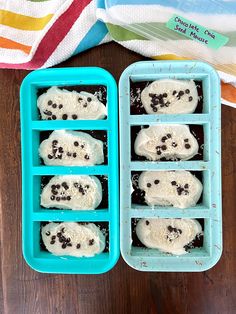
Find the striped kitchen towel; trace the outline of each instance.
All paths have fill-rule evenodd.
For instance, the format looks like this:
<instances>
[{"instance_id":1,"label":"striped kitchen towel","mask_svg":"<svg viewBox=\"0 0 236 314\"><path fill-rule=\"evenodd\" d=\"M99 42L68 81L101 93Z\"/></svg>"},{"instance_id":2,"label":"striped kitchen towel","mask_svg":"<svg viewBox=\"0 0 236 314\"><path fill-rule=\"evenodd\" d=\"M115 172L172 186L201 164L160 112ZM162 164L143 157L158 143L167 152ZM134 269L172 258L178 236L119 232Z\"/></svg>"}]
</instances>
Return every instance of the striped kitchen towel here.
<instances>
[{"instance_id":1,"label":"striped kitchen towel","mask_svg":"<svg viewBox=\"0 0 236 314\"><path fill-rule=\"evenodd\" d=\"M67 59L73 55L109 40L109 37L106 26L96 18L96 1L92 0L19 0L15 1L5 0L0 0L0 68L35 69L49 67L59 63Z\"/></svg>"},{"instance_id":2,"label":"striped kitchen towel","mask_svg":"<svg viewBox=\"0 0 236 314\"><path fill-rule=\"evenodd\" d=\"M191 59L199 59L212 63L218 71L223 82L222 89L223 103L236 107L236 0L218 1L218 0L202 2L202 0L102 0L98 0L97 17L101 20L106 23L110 34L113 39L125 47L143 55L155 59L184 59L184 57ZM218 50L213 50L207 47L170 30L166 27L166 23L174 14L177 14L190 20L197 21L197 23L222 34L229 38L228 42Z\"/></svg>"}]
</instances>

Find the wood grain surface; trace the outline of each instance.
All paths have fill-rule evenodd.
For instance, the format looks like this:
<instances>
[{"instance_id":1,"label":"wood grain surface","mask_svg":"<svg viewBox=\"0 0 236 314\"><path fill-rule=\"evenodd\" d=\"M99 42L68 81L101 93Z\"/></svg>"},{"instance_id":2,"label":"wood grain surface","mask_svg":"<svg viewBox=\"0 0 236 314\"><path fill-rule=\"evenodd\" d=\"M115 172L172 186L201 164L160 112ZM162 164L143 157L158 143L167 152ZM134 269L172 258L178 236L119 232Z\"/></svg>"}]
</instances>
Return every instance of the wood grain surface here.
<instances>
[{"instance_id":1,"label":"wood grain surface","mask_svg":"<svg viewBox=\"0 0 236 314\"><path fill-rule=\"evenodd\" d=\"M114 314L118 313L157 314L179 313L204 314L232 314L236 312L236 195L236 110L226 106L222 106L222 141L223 209L224 243L223 257L212 270L200 273L148 273L138 272L130 268L121 258L115 268L106 274L93 276L89 275L58 275L40 274L30 269L23 260L21 249L21 182L20 149L19 104L19 89L22 79L27 75L28 71L0 70L0 184L0 243L1 247L0 256L0 313L14 314L23 313L36 314L59 313L72 314L76 313L87 314ZM74 57L59 66L101 66L111 72L117 80L124 69L130 64L144 58L121 47L114 43L101 46Z\"/></svg>"}]
</instances>

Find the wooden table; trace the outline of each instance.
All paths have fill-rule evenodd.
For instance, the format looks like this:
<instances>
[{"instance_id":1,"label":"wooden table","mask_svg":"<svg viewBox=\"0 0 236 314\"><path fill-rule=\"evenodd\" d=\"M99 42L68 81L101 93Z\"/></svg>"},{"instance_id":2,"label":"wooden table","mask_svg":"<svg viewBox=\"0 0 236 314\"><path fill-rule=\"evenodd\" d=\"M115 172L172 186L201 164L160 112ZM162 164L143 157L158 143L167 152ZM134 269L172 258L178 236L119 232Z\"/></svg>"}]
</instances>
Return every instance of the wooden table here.
<instances>
[{"instance_id":1,"label":"wooden table","mask_svg":"<svg viewBox=\"0 0 236 314\"><path fill-rule=\"evenodd\" d=\"M72 314L76 313L87 314L111 314L122 313L127 314L134 313L140 314L151 313L166 314L170 313L213 314L231 314L236 313L236 168L236 110L226 106L222 106L222 144L223 158L222 162L223 190L224 249L222 258L214 268L206 272L198 273L150 273L138 272L130 268L121 258L115 268L106 274L94 276L84 275L58 275L40 274L30 269L23 260L21 250L21 179L20 154L19 101L19 89L22 79L27 75L28 71L17 70L0 70L0 91L1 95L0 104L1 111L0 118L0 128L1 132L0 143L0 233L1 237L0 274L1 287L0 292L0 313L14 314L25 313L34 314L59 313ZM103 67L112 73L117 80L124 69L130 64L144 58L123 48L117 44L113 43L101 46L74 57L59 66L98 66Z\"/></svg>"}]
</instances>

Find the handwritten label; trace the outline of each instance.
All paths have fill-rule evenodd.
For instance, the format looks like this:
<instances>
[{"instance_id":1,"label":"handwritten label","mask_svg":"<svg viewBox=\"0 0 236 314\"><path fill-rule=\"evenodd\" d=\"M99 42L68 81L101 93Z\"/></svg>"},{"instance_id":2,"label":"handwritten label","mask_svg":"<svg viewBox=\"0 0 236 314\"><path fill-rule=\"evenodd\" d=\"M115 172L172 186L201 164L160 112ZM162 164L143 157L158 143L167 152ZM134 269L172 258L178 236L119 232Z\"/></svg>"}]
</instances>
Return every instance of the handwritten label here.
<instances>
[{"instance_id":1,"label":"handwritten label","mask_svg":"<svg viewBox=\"0 0 236 314\"><path fill-rule=\"evenodd\" d=\"M229 38L223 35L209 29L194 22L184 18L178 15L173 15L171 19L167 22L166 26L170 29L191 39L195 41L203 44L215 50L216 50L223 46L228 42Z\"/></svg>"}]
</instances>

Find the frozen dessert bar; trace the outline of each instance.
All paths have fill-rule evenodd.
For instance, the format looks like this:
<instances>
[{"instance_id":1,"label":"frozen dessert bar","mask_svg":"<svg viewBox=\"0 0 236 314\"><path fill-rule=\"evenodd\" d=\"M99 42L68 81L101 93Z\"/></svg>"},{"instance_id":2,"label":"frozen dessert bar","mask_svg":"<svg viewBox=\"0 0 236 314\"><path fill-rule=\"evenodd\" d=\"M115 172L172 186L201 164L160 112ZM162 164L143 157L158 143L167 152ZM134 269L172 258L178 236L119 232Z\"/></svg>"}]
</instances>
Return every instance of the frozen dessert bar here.
<instances>
[{"instance_id":1,"label":"frozen dessert bar","mask_svg":"<svg viewBox=\"0 0 236 314\"><path fill-rule=\"evenodd\" d=\"M92 120L103 119L107 116L107 111L106 107L103 103L99 101L97 97L92 94L85 92L68 91L64 89L60 89L54 86L50 88L47 92L38 97L37 105L40 111L41 116L43 120Z\"/></svg>"},{"instance_id":2,"label":"frozen dessert bar","mask_svg":"<svg viewBox=\"0 0 236 314\"><path fill-rule=\"evenodd\" d=\"M73 166L89 166L98 164L102 164L104 161L103 142L94 138L90 135L84 132L72 131L61 130L57 130L52 132L48 139L44 140L40 145L39 150L39 154L42 159L46 165Z\"/></svg>"},{"instance_id":3,"label":"frozen dessert bar","mask_svg":"<svg viewBox=\"0 0 236 314\"><path fill-rule=\"evenodd\" d=\"M193 219L173 219L153 218L148 219L140 219L136 227L136 233L138 238L147 248L158 249L163 252L171 253L175 255L179 255L186 254L185 246L191 243L198 235L202 234L202 228L200 224L197 220Z\"/></svg>"},{"instance_id":4,"label":"frozen dessert bar","mask_svg":"<svg viewBox=\"0 0 236 314\"><path fill-rule=\"evenodd\" d=\"M75 210L92 210L98 207L102 199L102 187L100 182L98 178L94 176L82 175L63 175L61 176L54 176L44 188L43 188L41 196L41 206L48 208L70 209Z\"/></svg>"},{"instance_id":5,"label":"frozen dessert bar","mask_svg":"<svg viewBox=\"0 0 236 314\"><path fill-rule=\"evenodd\" d=\"M139 178L138 184L141 190L145 191L145 200L148 205L152 206L157 205L166 206L171 205L178 208L185 208L195 206L199 199L201 195L202 191L202 183L193 175L188 171L150 171L142 172Z\"/></svg>"},{"instance_id":6,"label":"frozen dessert bar","mask_svg":"<svg viewBox=\"0 0 236 314\"><path fill-rule=\"evenodd\" d=\"M196 139L190 131L189 126L185 125L171 124L158 124L160 125L155 125L144 128L140 130L136 138L134 145L134 150L137 155L146 157L149 160L155 161L159 160L163 157L168 160L176 160L177 158L182 160L186 160L190 159L198 153L199 147L198 143Z\"/></svg>"},{"instance_id":7,"label":"frozen dessert bar","mask_svg":"<svg viewBox=\"0 0 236 314\"><path fill-rule=\"evenodd\" d=\"M148 114L176 114L193 113L197 107L198 101L198 94L196 85L193 80L181 80L166 79L162 80L158 80L153 82L144 89L141 94L141 101L145 109Z\"/></svg>"},{"instance_id":8,"label":"frozen dessert bar","mask_svg":"<svg viewBox=\"0 0 236 314\"><path fill-rule=\"evenodd\" d=\"M82 223L70 222L57 223L51 222L44 226L41 230L42 239L45 246L48 251L55 255L66 255L78 257L91 257L102 252L105 247L105 237L101 230L95 224L91 223L86 224Z\"/></svg>"}]
</instances>

